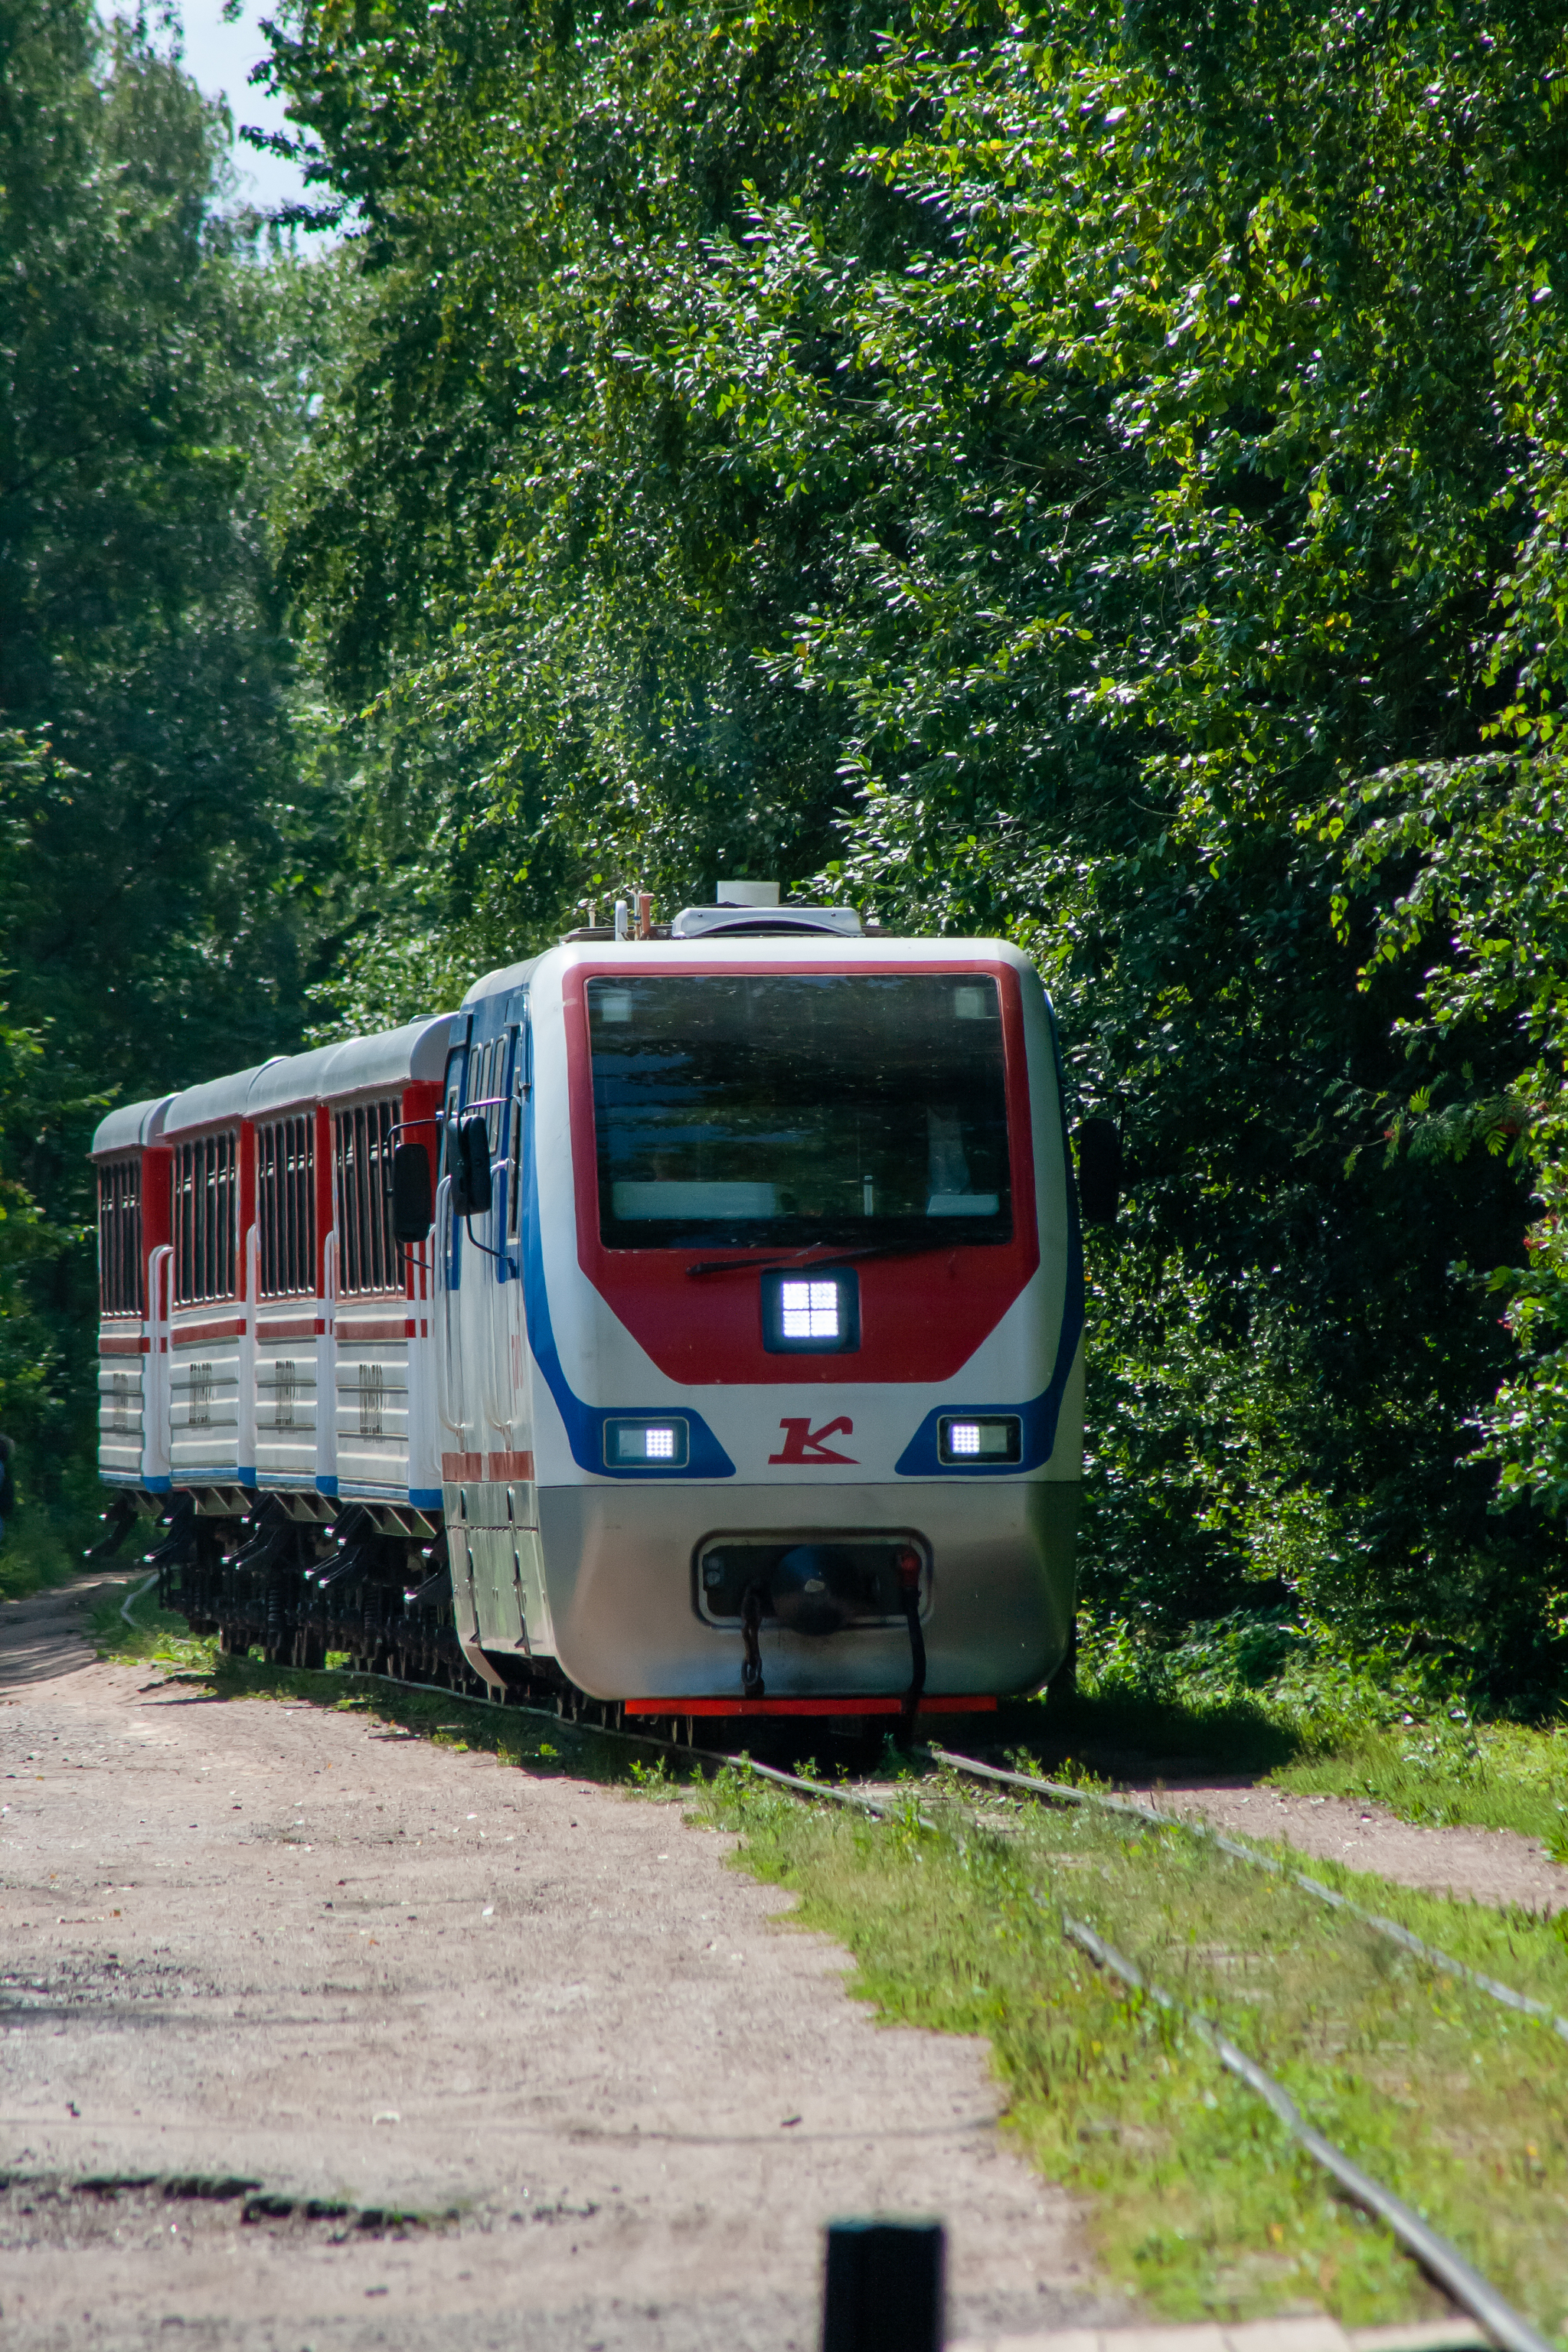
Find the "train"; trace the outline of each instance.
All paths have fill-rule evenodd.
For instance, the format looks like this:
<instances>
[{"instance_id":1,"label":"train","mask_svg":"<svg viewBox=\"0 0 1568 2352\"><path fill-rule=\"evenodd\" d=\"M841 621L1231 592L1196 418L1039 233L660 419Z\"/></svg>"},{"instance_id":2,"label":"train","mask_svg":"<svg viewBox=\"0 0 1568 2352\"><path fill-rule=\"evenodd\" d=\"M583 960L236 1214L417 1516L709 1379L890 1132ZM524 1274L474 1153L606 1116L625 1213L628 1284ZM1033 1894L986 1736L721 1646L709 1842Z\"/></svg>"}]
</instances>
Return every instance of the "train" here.
<instances>
[{"instance_id":1,"label":"train","mask_svg":"<svg viewBox=\"0 0 1568 2352\"><path fill-rule=\"evenodd\" d=\"M359 1669L605 1722L669 1717L690 1736L750 1717L819 1717L846 1733L927 1714L984 1713L1057 1673L1071 1642L1083 1437L1083 1218L1115 1213L1115 1129L1084 1121L1075 1170L1054 1013L1030 960L1005 940L906 937L749 883L658 924L645 895L473 984L459 1007L111 1110L98 1128L100 1462L112 1537L153 1517L161 1602L226 1651L310 1668L337 1654Z\"/></svg>"}]
</instances>

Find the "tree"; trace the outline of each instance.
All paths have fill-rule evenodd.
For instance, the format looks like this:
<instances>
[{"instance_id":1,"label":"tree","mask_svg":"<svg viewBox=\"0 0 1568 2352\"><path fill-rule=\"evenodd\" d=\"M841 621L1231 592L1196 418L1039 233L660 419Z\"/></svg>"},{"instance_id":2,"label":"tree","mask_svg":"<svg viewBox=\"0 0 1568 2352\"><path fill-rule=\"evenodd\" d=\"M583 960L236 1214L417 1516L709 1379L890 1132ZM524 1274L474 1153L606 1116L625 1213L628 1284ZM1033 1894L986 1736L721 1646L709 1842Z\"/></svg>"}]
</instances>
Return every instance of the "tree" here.
<instances>
[{"instance_id":1,"label":"tree","mask_svg":"<svg viewBox=\"0 0 1568 2352\"><path fill-rule=\"evenodd\" d=\"M1461 1268L1521 1258L1531 1180L1518 1155L1404 1150L1401 1106L1517 1094L1539 1046L1498 1006L1470 1033L1426 1014L1472 950L1434 915L1409 932L1430 964L1378 952L1427 853L1419 810L1452 782L1460 836L1508 821L1510 785L1476 783L1489 730L1547 729L1561 695L1565 10L1448 0L1396 9L1048 4L1026 13L921 3L876 19L806 5L438 19L396 4L355 21L301 0L274 67L312 136L321 184L363 206L366 342L327 409L290 523L291 575L367 725L367 798L395 858L427 843L391 937L433 919L450 955L514 948L613 880L695 895L737 866L843 894L916 927L1006 931L1037 954L1061 1015L1077 1104L1125 1115L1138 1178L1124 1234L1099 1247L1089 1571L1098 1602L1166 1633L1192 1616L1285 1602L1452 1640L1504 1691L1558 1676L1560 1542L1515 1483L1504 1512L1475 1438L1510 1363L1510 1338ZM419 420L417 480L398 459L402 418Z\"/></svg>"},{"instance_id":2,"label":"tree","mask_svg":"<svg viewBox=\"0 0 1568 2352\"><path fill-rule=\"evenodd\" d=\"M253 239L225 212L220 115L136 25L101 26L86 0L0 0L0 724L14 750L3 782L10 852L0 918L0 973L13 1026L0 1099L0 1172L15 1229L32 1234L24 1290L75 1381L79 1413L91 1365L89 1259L69 1238L91 1222L87 1134L103 1104L193 1082L297 1037L315 943L320 837L331 816L307 782L291 701L293 658L272 581L266 508L309 390L298 380L313 310L297 268L259 268ZM33 1348L28 1393L58 1437L61 1394ZM5 1413L21 1412L14 1366L0 1394Z\"/></svg>"}]
</instances>

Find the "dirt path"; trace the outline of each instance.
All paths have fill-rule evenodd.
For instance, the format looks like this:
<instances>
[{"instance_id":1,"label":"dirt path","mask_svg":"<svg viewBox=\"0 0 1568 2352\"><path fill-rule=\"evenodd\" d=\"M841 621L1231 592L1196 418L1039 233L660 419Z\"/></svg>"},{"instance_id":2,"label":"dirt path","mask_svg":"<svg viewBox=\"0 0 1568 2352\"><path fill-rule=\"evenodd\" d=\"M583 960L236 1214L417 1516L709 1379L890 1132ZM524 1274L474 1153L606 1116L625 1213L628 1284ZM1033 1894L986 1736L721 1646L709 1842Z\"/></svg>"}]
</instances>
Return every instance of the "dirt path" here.
<instances>
[{"instance_id":1,"label":"dirt path","mask_svg":"<svg viewBox=\"0 0 1568 2352\"><path fill-rule=\"evenodd\" d=\"M1283 1791L1253 1782L1194 1777L1129 1788L1166 1810L1198 1813L1219 1829L1259 1840L1286 1842L1306 1855L1342 1863L1348 1868L1377 1874L1398 1884L1498 1906L1516 1904L1548 1914L1568 1907L1568 1870L1552 1861L1542 1843L1510 1830L1410 1824L1371 1802Z\"/></svg>"},{"instance_id":2,"label":"dirt path","mask_svg":"<svg viewBox=\"0 0 1568 2352\"><path fill-rule=\"evenodd\" d=\"M843 1953L774 1923L784 1899L725 1865L730 1841L684 1825L677 1810L403 1738L356 1715L214 1697L198 1687L93 1662L79 1638L83 1588L0 1610L0 2334L10 2352L184 2344L282 2352L527 2345L530 2352L750 2352L816 2344L820 2225L834 2211L940 2211L949 2223L952 2334L988 2336L1120 2316L1096 2287L1072 2206L1005 2149L984 2044L877 2025L842 1990ZM167 2195L169 2178L227 2186L226 2195ZM50 2185L140 2177L143 2185L95 2192ZM436 2218L433 2226L388 2231L388 2209Z\"/></svg>"}]
</instances>

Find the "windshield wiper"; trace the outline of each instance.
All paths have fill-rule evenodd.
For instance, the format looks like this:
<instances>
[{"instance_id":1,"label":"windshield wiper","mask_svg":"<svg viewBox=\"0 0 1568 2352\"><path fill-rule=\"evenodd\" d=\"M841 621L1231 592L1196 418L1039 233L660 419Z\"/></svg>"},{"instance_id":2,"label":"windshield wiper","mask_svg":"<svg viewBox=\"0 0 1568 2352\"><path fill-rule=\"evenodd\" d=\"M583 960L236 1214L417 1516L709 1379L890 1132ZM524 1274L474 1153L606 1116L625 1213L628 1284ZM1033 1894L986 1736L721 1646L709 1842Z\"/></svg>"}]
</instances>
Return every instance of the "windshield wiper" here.
<instances>
[{"instance_id":1,"label":"windshield wiper","mask_svg":"<svg viewBox=\"0 0 1568 2352\"><path fill-rule=\"evenodd\" d=\"M828 1256L807 1258L805 1252L763 1259L747 1258L701 1262L686 1267L687 1276L695 1277L719 1274L772 1270L785 1266L829 1270L866 1258L933 1252L959 1245L950 1240L884 1240L833 1252ZM806 1248L831 1246L825 1244L806 1244Z\"/></svg>"}]
</instances>

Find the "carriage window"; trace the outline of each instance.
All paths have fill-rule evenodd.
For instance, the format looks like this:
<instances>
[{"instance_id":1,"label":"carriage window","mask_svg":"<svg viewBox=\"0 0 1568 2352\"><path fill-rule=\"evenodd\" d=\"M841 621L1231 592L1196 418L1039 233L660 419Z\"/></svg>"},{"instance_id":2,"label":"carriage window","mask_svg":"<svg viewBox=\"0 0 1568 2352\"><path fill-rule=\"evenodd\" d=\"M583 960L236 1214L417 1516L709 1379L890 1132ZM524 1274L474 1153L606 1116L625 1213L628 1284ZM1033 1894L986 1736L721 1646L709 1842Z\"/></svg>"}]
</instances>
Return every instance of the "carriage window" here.
<instances>
[{"instance_id":1,"label":"carriage window","mask_svg":"<svg viewBox=\"0 0 1568 2352\"><path fill-rule=\"evenodd\" d=\"M259 1236L259 1290L262 1297L313 1294L316 1286L317 1245L314 1171L314 1119L309 1113L264 1126L258 1130L257 1216Z\"/></svg>"},{"instance_id":2,"label":"carriage window","mask_svg":"<svg viewBox=\"0 0 1568 2352\"><path fill-rule=\"evenodd\" d=\"M484 1118L492 1159L499 1152L503 1129L503 1106L498 1099L505 1079L507 1039L504 1035L471 1048L464 1118L469 1110Z\"/></svg>"},{"instance_id":3,"label":"carriage window","mask_svg":"<svg viewBox=\"0 0 1568 2352\"><path fill-rule=\"evenodd\" d=\"M103 1315L140 1314L145 1311L142 1244L141 1161L139 1156L102 1167L99 1172L100 1295Z\"/></svg>"},{"instance_id":4,"label":"carriage window","mask_svg":"<svg viewBox=\"0 0 1568 2352\"><path fill-rule=\"evenodd\" d=\"M235 1134L224 1133L181 1143L175 1150L174 1181L174 1255L175 1304L185 1305L229 1299L236 1296L236 1240L237 1218L237 1158Z\"/></svg>"},{"instance_id":5,"label":"carriage window","mask_svg":"<svg viewBox=\"0 0 1568 2352\"><path fill-rule=\"evenodd\" d=\"M442 1149L440 1172L443 1177L451 1177L455 1167L460 1116L459 1105L466 1058L461 1048L448 1055L445 1117L441 1138Z\"/></svg>"},{"instance_id":6,"label":"carriage window","mask_svg":"<svg viewBox=\"0 0 1568 2352\"><path fill-rule=\"evenodd\" d=\"M344 1296L402 1288L404 1280L403 1251L393 1236L390 1173L394 1125L399 1114L398 1098L391 1097L339 1113L334 1122L338 1221L342 1255L342 1287Z\"/></svg>"},{"instance_id":7,"label":"carriage window","mask_svg":"<svg viewBox=\"0 0 1568 2352\"><path fill-rule=\"evenodd\" d=\"M1003 1034L998 987L989 977L797 974L773 976L640 977L588 983L601 1236L613 1248L759 1244L931 1246L1005 1241L1012 1230Z\"/></svg>"}]
</instances>

